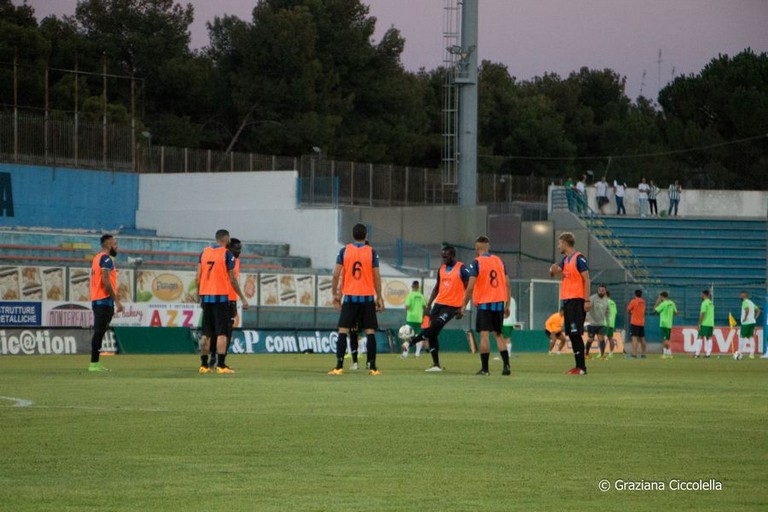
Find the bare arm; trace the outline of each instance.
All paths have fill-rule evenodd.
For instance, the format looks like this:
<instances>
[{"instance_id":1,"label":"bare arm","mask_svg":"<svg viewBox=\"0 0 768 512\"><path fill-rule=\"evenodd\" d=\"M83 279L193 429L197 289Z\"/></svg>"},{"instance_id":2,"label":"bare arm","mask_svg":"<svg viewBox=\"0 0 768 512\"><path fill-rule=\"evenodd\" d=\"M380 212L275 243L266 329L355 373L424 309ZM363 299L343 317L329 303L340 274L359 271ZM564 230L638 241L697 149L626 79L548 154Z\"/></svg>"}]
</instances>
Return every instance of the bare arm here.
<instances>
[{"instance_id":1,"label":"bare arm","mask_svg":"<svg viewBox=\"0 0 768 512\"><path fill-rule=\"evenodd\" d=\"M333 274L332 283L333 302L336 309L340 309L341 305L342 294L340 288L339 288L341 273L343 269L342 265L336 264Z\"/></svg>"},{"instance_id":2,"label":"bare arm","mask_svg":"<svg viewBox=\"0 0 768 512\"><path fill-rule=\"evenodd\" d=\"M465 292L465 295L463 300L463 304L459 313L463 316L466 311L466 307L472 296L472 294L475 284L476 280L476 276L470 276Z\"/></svg>"},{"instance_id":3,"label":"bare arm","mask_svg":"<svg viewBox=\"0 0 768 512\"><path fill-rule=\"evenodd\" d=\"M102 283L110 297L114 300L117 312L123 311L123 307L116 293L112 286L109 278L110 272L102 271Z\"/></svg>"},{"instance_id":4,"label":"bare arm","mask_svg":"<svg viewBox=\"0 0 768 512\"><path fill-rule=\"evenodd\" d=\"M376 296L376 306L378 311L384 311L384 304L381 287L381 280L380 271L378 267L374 267L373 270L374 281L374 285Z\"/></svg>"},{"instance_id":5,"label":"bare arm","mask_svg":"<svg viewBox=\"0 0 768 512\"><path fill-rule=\"evenodd\" d=\"M589 298L591 295L591 280L589 270L584 270L586 271L581 272L582 279L584 284L584 290L586 299L584 308L585 312L586 312L591 310L591 302Z\"/></svg>"},{"instance_id":6,"label":"bare arm","mask_svg":"<svg viewBox=\"0 0 768 512\"><path fill-rule=\"evenodd\" d=\"M228 272L230 283L237 294L241 300L243 305L243 309L247 310L249 308L249 304L247 300L242 292L238 281L235 275L234 269L230 269Z\"/></svg>"}]
</instances>

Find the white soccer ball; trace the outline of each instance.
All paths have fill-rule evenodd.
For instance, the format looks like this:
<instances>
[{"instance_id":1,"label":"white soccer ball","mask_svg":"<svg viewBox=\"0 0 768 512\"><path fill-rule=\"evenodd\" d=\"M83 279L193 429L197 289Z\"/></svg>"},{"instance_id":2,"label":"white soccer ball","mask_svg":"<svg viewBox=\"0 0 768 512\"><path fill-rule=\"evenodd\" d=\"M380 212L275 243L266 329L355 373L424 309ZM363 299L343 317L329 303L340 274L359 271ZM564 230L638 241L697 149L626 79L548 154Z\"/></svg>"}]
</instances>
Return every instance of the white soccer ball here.
<instances>
[{"instance_id":1,"label":"white soccer ball","mask_svg":"<svg viewBox=\"0 0 768 512\"><path fill-rule=\"evenodd\" d=\"M732 357L733 357L734 360L740 360L744 357L743 356L740 352L735 352Z\"/></svg>"},{"instance_id":2,"label":"white soccer ball","mask_svg":"<svg viewBox=\"0 0 768 512\"><path fill-rule=\"evenodd\" d=\"M415 336L415 332L411 326L406 324L400 327L398 333L398 338L404 341L409 341Z\"/></svg>"}]
</instances>

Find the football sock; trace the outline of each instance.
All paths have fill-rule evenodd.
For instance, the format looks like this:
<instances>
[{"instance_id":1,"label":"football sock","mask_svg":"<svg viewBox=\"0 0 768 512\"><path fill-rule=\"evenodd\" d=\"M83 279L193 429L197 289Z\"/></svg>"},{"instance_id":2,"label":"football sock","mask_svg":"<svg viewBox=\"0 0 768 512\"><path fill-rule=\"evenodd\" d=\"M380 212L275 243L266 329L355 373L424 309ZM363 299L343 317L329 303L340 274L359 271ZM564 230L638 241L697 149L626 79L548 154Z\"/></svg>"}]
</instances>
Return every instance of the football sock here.
<instances>
[{"instance_id":1,"label":"football sock","mask_svg":"<svg viewBox=\"0 0 768 512\"><path fill-rule=\"evenodd\" d=\"M433 362L433 366L439 367L440 365L439 360L438 349L430 349L430 351L432 358Z\"/></svg>"},{"instance_id":2,"label":"football sock","mask_svg":"<svg viewBox=\"0 0 768 512\"><path fill-rule=\"evenodd\" d=\"M371 333L372 334L366 334L366 342L368 367L372 370L377 370L376 361L377 350L376 343L375 334Z\"/></svg>"},{"instance_id":3,"label":"football sock","mask_svg":"<svg viewBox=\"0 0 768 512\"><path fill-rule=\"evenodd\" d=\"M481 353L481 366L483 371L488 372L489 365L489 361L490 353Z\"/></svg>"},{"instance_id":4,"label":"football sock","mask_svg":"<svg viewBox=\"0 0 768 512\"><path fill-rule=\"evenodd\" d=\"M590 351L593 341L594 340L590 339L586 342L586 346L585 351L586 355L589 355Z\"/></svg>"},{"instance_id":5,"label":"football sock","mask_svg":"<svg viewBox=\"0 0 768 512\"><path fill-rule=\"evenodd\" d=\"M507 348L507 352L511 353L512 349L512 343L510 342L511 343L507 343L506 348Z\"/></svg>"},{"instance_id":6,"label":"football sock","mask_svg":"<svg viewBox=\"0 0 768 512\"><path fill-rule=\"evenodd\" d=\"M219 368L223 368L226 366L225 362L226 354L217 354L217 365Z\"/></svg>"},{"instance_id":7,"label":"football sock","mask_svg":"<svg viewBox=\"0 0 768 512\"><path fill-rule=\"evenodd\" d=\"M509 356L509 352L507 350L501 351L500 352L504 367L509 367L510 365Z\"/></svg>"},{"instance_id":8,"label":"football sock","mask_svg":"<svg viewBox=\"0 0 768 512\"><path fill-rule=\"evenodd\" d=\"M584 349L585 351L584 342L580 334L572 334L568 337L570 337L571 342L575 360L575 364L577 368L580 368L586 371L585 358Z\"/></svg>"},{"instance_id":9,"label":"football sock","mask_svg":"<svg viewBox=\"0 0 768 512\"><path fill-rule=\"evenodd\" d=\"M703 342L702 340L697 338L696 342L695 343L695 356L699 356L700 354Z\"/></svg>"},{"instance_id":10,"label":"football sock","mask_svg":"<svg viewBox=\"0 0 768 512\"><path fill-rule=\"evenodd\" d=\"M605 353L606 343L605 341L599 341L600 354L602 355Z\"/></svg>"},{"instance_id":11,"label":"football sock","mask_svg":"<svg viewBox=\"0 0 768 512\"><path fill-rule=\"evenodd\" d=\"M203 366L207 367L209 364L209 356L207 355L201 355L201 366Z\"/></svg>"},{"instance_id":12,"label":"football sock","mask_svg":"<svg viewBox=\"0 0 768 512\"><path fill-rule=\"evenodd\" d=\"M711 355L713 343L711 338L707 338L709 339L705 339L705 353L706 357Z\"/></svg>"},{"instance_id":13,"label":"football sock","mask_svg":"<svg viewBox=\"0 0 768 512\"><path fill-rule=\"evenodd\" d=\"M416 356L419 356L423 346L422 342L419 342L415 344L416 348Z\"/></svg>"},{"instance_id":14,"label":"football sock","mask_svg":"<svg viewBox=\"0 0 768 512\"><path fill-rule=\"evenodd\" d=\"M353 363L358 363L359 343L357 334L350 334L349 339L349 343L351 355Z\"/></svg>"},{"instance_id":15,"label":"football sock","mask_svg":"<svg viewBox=\"0 0 768 512\"><path fill-rule=\"evenodd\" d=\"M336 354L337 360L336 369L343 369L343 362L347 347L347 333L339 333L337 341Z\"/></svg>"}]
</instances>

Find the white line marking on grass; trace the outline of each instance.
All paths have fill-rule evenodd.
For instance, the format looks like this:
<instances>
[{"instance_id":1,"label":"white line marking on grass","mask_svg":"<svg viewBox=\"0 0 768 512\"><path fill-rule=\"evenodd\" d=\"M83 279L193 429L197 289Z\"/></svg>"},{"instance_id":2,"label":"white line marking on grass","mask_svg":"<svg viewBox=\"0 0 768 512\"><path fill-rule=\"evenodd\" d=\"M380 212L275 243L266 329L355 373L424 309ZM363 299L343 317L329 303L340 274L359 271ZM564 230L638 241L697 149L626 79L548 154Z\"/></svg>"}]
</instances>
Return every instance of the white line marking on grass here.
<instances>
[{"instance_id":1,"label":"white line marking on grass","mask_svg":"<svg viewBox=\"0 0 768 512\"><path fill-rule=\"evenodd\" d=\"M12 397L0 396L0 400L5 400L9 401L16 402L12 407L29 407L34 405L34 402L26 399Z\"/></svg>"}]
</instances>

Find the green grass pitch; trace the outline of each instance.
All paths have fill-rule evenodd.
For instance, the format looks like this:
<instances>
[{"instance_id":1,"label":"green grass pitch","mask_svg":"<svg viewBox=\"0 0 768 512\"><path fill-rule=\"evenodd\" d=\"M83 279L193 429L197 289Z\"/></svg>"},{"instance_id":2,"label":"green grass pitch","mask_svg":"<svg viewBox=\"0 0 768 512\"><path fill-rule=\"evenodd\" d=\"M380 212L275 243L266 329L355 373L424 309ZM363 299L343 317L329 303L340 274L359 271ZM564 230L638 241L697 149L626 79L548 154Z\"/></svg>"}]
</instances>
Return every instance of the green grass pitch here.
<instances>
[{"instance_id":1,"label":"green grass pitch","mask_svg":"<svg viewBox=\"0 0 768 512\"><path fill-rule=\"evenodd\" d=\"M317 355L229 356L236 375L198 375L196 356L119 356L102 358L109 374L88 374L85 356L2 357L0 377L0 511L508 511L512 510L731 511L768 509L768 361L687 358L592 362L588 377L564 376L573 358L526 354L512 359L513 376L501 377L500 361L492 361L491 377L474 376L480 362L475 355L445 353L442 358L446 373L424 374L430 355L402 360L396 354L379 356L380 377L350 371L339 377L326 376L334 357ZM601 492L597 485L602 480L664 482L665 490ZM669 481L720 481L722 490L669 490Z\"/></svg>"}]
</instances>

